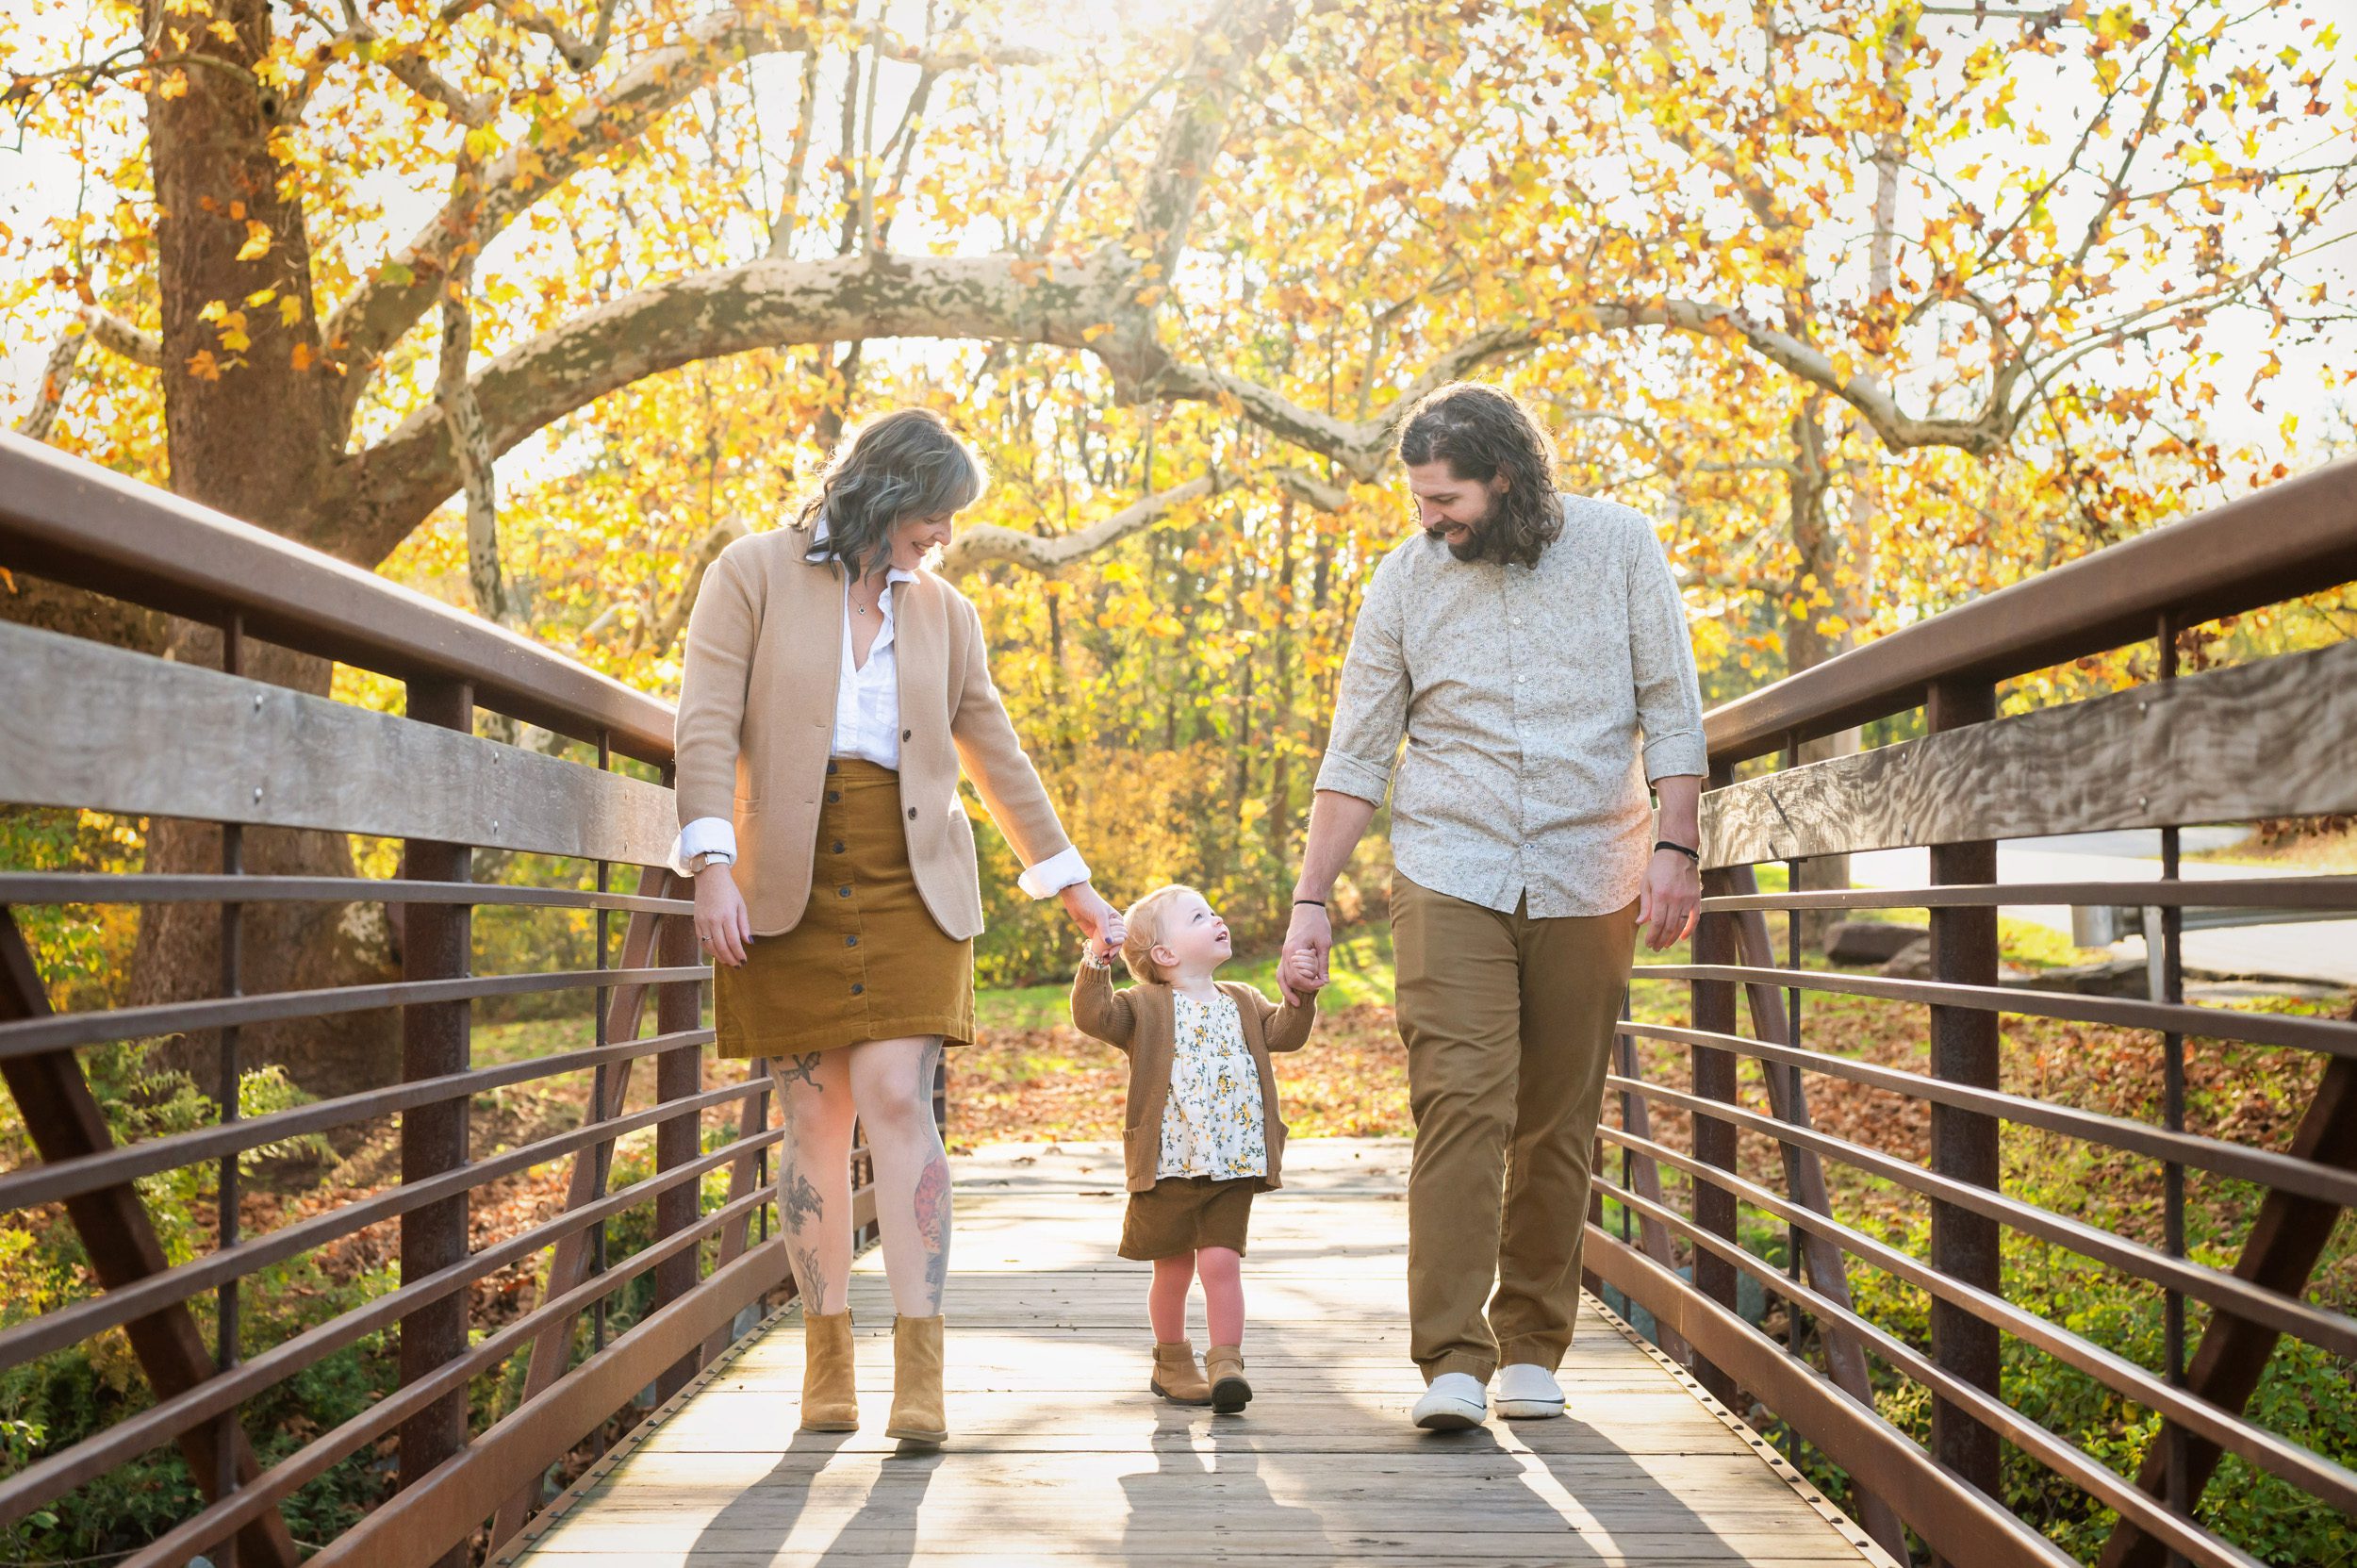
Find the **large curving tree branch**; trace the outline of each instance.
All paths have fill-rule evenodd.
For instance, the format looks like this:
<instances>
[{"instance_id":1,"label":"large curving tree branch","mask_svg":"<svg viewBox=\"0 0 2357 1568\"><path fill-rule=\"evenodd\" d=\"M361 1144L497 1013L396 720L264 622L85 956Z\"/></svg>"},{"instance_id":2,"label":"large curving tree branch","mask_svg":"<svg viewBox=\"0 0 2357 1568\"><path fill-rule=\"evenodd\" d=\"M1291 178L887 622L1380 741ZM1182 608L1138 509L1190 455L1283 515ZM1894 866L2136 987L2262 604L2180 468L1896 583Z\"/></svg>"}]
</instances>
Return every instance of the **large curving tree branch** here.
<instances>
[{"instance_id":1,"label":"large curving tree branch","mask_svg":"<svg viewBox=\"0 0 2357 1568\"><path fill-rule=\"evenodd\" d=\"M1215 470L1145 498L1094 524L1055 536L1038 536L994 524L976 524L960 531L942 556L939 569L944 575L956 575L999 561L1048 575L1148 528L1180 504L1219 492L1228 482Z\"/></svg>"}]
</instances>

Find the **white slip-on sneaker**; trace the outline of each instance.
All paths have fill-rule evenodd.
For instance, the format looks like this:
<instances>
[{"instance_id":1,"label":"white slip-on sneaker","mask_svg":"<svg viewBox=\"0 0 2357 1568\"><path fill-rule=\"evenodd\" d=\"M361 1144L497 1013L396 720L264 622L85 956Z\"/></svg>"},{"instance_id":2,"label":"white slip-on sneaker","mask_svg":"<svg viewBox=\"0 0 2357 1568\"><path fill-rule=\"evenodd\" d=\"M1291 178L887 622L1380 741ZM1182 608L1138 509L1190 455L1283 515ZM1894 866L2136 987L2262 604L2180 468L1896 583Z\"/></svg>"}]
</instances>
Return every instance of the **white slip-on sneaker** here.
<instances>
[{"instance_id":1,"label":"white slip-on sneaker","mask_svg":"<svg viewBox=\"0 0 2357 1568\"><path fill-rule=\"evenodd\" d=\"M1536 1363L1513 1363L1504 1368L1499 1376L1498 1413L1509 1419L1539 1419L1561 1417L1565 1411L1565 1395L1552 1373Z\"/></svg>"},{"instance_id":2,"label":"white slip-on sneaker","mask_svg":"<svg viewBox=\"0 0 2357 1568\"><path fill-rule=\"evenodd\" d=\"M1414 1426L1428 1430L1462 1430L1483 1424L1487 1411L1487 1395L1483 1383L1463 1373L1445 1373L1434 1378L1413 1410Z\"/></svg>"}]
</instances>

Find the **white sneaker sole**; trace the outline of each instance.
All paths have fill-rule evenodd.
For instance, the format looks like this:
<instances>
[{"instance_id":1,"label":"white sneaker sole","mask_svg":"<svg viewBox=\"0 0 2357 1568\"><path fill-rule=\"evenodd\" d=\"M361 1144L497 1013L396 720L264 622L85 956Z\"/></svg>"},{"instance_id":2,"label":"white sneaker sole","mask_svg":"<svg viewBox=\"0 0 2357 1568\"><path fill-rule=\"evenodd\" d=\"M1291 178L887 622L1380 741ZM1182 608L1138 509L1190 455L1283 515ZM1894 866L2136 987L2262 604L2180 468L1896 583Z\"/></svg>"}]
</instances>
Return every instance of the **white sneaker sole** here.
<instances>
[{"instance_id":1,"label":"white sneaker sole","mask_svg":"<svg viewBox=\"0 0 2357 1568\"><path fill-rule=\"evenodd\" d=\"M1450 1400L1427 1408L1421 1408L1415 1412L1414 1423L1420 1429L1440 1431L1466 1430L1483 1424L1486 1412L1485 1406L1466 1401Z\"/></svg>"},{"instance_id":2,"label":"white sneaker sole","mask_svg":"<svg viewBox=\"0 0 2357 1568\"><path fill-rule=\"evenodd\" d=\"M1540 1399L1508 1399L1501 1398L1496 1406L1501 1416L1512 1420L1561 1418L1566 1407L1562 1401Z\"/></svg>"}]
</instances>

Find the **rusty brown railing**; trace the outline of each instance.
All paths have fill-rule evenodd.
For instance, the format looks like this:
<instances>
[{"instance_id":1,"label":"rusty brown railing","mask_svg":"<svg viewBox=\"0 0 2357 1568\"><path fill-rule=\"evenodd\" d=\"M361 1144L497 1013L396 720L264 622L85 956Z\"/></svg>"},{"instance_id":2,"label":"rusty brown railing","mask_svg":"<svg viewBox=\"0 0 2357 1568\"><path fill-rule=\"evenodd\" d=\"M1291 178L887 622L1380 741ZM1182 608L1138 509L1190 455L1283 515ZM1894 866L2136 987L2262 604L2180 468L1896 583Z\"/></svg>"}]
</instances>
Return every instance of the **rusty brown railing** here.
<instances>
[{"instance_id":1,"label":"rusty brown railing","mask_svg":"<svg viewBox=\"0 0 2357 1568\"><path fill-rule=\"evenodd\" d=\"M1605 1129L1587 1266L1656 1318L1660 1344L1739 1411L1757 1406L1850 1476L1860 1523L1904 1561L1914 1539L1937 1560L1974 1567L2074 1560L2003 1502L2007 1448L2118 1518L2099 1556L2103 1568L2249 1568L2262 1559L2202 1525L2199 1508L2222 1455L2233 1455L2357 1528L2357 1472L2245 1414L2269 1357L2288 1335L2357 1369L2357 1321L2307 1290L2338 1215L2357 1204L2357 1020L2187 1004L2180 929L2187 907L2357 911L2357 876L2182 878L2181 826L2357 811L2357 641L2180 674L2180 638L2196 626L2357 581L2357 463L2341 463L2046 572L1718 708L1706 718L1712 774L1704 805L1706 896L1689 963L1640 966L1637 986L1684 985L1686 1023L1627 1023L1612 1083L1618 1119ZM2130 904L2158 911L2154 994L2096 997L2000 982L1999 904ZM2099 1113L2003 1086L2001 1019L2008 1014L2142 1031L2158 1064L2162 1106L2153 1119ZM2160 1245L2002 1191L2001 1152L2008 1129L2028 1129L2149 1161L2162 1175ZM2165 1339L2157 1368L2004 1297L2001 1245L2009 1231L2100 1264L2121 1291L2161 1294ZM2186 1130L2188 1037L2295 1054L2320 1070L2289 1143L2269 1147ZM2008 1402L2002 1368L2008 1341L2053 1359L2159 1424L2134 1474L2122 1474ZM1805 911L1929 909L1928 980L1805 966L1799 930ZM1999 884L1998 840L2121 829L2159 830L2161 880ZM1804 1037L1804 999L1832 994L1922 1006L1927 1021L1923 1059L1896 1067L1844 1050L1838 1029ZM2134 689L1999 718L1999 683L2141 642L2152 643L2157 678ZM1843 1081L1929 1108L1928 1160L1811 1125L1810 1081ZM1761 893L1753 867L1782 862L1795 889L1810 858L1928 846L1931 882L1922 887ZM2186 1172L2248 1181L2261 1197L2232 1268L2186 1255ZM1829 1165L1929 1212L1928 1246L1919 1254L1829 1197ZM1903 1282L1931 1300L1928 1346L1876 1322L1851 1299L1854 1264ZM1805 741L1920 708L1921 737L1803 765ZM1895 1381L1930 1397L1929 1445L1884 1417L1875 1388ZM1688 1048L1691 1080L1681 1088L1644 1076L1638 1041ZM1739 1274L1784 1309L1784 1341L1739 1312ZM1782 1187L1739 1173L1742 1136L1773 1144ZM1739 780L1736 764L1779 753L1780 769ZM1782 1239L1782 1266L1742 1243L1751 1234ZM1691 1125L1681 1147L1654 1132L1663 1115ZM1764 1092L1744 1104L1738 1065L1747 1061ZM1664 1172L1691 1192L1690 1208L1664 1200ZM1783 953L1766 918L1786 912Z\"/></svg>"},{"instance_id":2,"label":"rusty brown railing","mask_svg":"<svg viewBox=\"0 0 2357 1568\"><path fill-rule=\"evenodd\" d=\"M302 1556L280 1505L339 1461L389 1441L398 1463L398 1492L308 1560L395 1566L461 1560L487 1520L494 1547L526 1524L552 1466L651 1385L660 1403L722 1350L749 1307L792 1290L783 1244L769 1236L767 1078L713 1081L687 890L662 864L673 829L669 790L611 767L616 753L668 771L671 709L514 635L285 540L18 437L0 434L0 566L219 628L220 669L0 622L0 802L222 824L218 872L107 875L0 867L0 1069L41 1159L0 1176L0 1206L21 1226L61 1209L84 1243L95 1289L0 1331L0 1370L124 1331L153 1401L103 1429L0 1475L0 1527L13 1525L144 1454L177 1444L205 1503L120 1559L143 1568L208 1554L216 1564L288 1568ZM215 996L168 1004L55 1013L13 906L191 903L218 906L222 982ZM399 1081L253 1117L238 1115L242 1028L391 1007L402 1016ZM239 985L245 910L287 900L402 907L400 980L250 996ZM401 1181L256 1235L239 1230L239 1156L291 1138L399 1116ZM219 1040L212 1124L118 1146L76 1052L101 1043L178 1035ZM240 1346L240 1310L257 1272L387 1221L399 1227L399 1288L274 1344ZM398 1389L264 1467L239 1408L305 1368L386 1329L399 1334ZM597 962L587 969L479 976L469 957L472 910L500 904L593 912ZM591 993L594 1045L479 1068L469 1058L473 1002L556 990ZM255 827L334 831L402 841L395 879L261 876L243 870L242 834ZM590 1106L579 1127L494 1154L469 1149L469 1102L498 1088L587 1074ZM402 680L407 711L387 716L246 677L255 640ZM181 1263L167 1259L138 1181L191 1166L214 1172L221 1222L217 1246ZM470 1247L468 1197L489 1182L558 1161L571 1163L567 1207L557 1215ZM594 870L596 891L474 883L469 868L476 849L529 852ZM543 1254L539 1302L476 1340L467 1317L470 1285ZM594 745L595 767L475 735L478 708ZM521 1399L482 1431L468 1430L469 1382L528 1356ZM610 1191L615 1140L651 1128L654 1174ZM626 1259L606 1257L606 1227L638 1205L653 1207L652 1243ZM654 1304L640 1320L609 1336L603 1308L617 1291L651 1273ZM705 1149L704 1112L733 1114L737 1135ZM624 1108L639 1063L651 1062L652 1103ZM725 1169L728 1197L705 1212L702 1180ZM862 1158L858 1223L872 1229L873 1200ZM209 1345L190 1304L209 1297L218 1329ZM612 867L639 867L634 891L611 890Z\"/></svg>"}]
</instances>

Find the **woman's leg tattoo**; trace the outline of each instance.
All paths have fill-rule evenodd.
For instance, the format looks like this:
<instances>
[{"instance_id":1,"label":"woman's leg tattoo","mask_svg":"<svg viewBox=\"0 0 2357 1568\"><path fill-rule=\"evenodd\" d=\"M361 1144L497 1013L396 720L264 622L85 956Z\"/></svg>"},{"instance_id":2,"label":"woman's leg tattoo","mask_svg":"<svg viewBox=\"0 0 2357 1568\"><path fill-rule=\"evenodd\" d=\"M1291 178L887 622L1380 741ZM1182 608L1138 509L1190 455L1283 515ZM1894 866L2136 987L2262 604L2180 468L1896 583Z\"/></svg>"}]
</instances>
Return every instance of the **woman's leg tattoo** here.
<instances>
[{"instance_id":1,"label":"woman's leg tattoo","mask_svg":"<svg viewBox=\"0 0 2357 1568\"><path fill-rule=\"evenodd\" d=\"M931 1114L932 1092L943 1052L942 1041L931 1039L920 1056L915 1088L917 1098L926 1111L929 1147L915 1184L913 1206L916 1228L926 1254L926 1284L933 1316L939 1313L946 1288L951 1230L951 1178L946 1153Z\"/></svg>"},{"instance_id":2,"label":"woman's leg tattoo","mask_svg":"<svg viewBox=\"0 0 2357 1568\"><path fill-rule=\"evenodd\" d=\"M938 1037L908 1037L862 1043L849 1048L851 1080L874 1167L881 1248L897 1312L909 1316L934 1316L941 1311L948 1262L951 1199L949 1171L931 1107L931 1090L942 1049Z\"/></svg>"},{"instance_id":3,"label":"woman's leg tattoo","mask_svg":"<svg viewBox=\"0 0 2357 1568\"><path fill-rule=\"evenodd\" d=\"M805 1312L819 1315L842 1311L848 1300L848 1276L850 1259L849 1153L852 1117L847 1070L839 1064L829 1065L823 1052L772 1059L772 1070L785 1127L780 1153L777 1198L782 1228Z\"/></svg>"}]
</instances>

